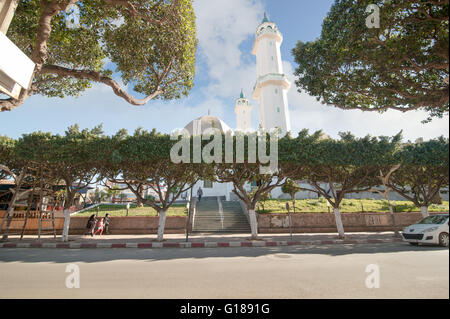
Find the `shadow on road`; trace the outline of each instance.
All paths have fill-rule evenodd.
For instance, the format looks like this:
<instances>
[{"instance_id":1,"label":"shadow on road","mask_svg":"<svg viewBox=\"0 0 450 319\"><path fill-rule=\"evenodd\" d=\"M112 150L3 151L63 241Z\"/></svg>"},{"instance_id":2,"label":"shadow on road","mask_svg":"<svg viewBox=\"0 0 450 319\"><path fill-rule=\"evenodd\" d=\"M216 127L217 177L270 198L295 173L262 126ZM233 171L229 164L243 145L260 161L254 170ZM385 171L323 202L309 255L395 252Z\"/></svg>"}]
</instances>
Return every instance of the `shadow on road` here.
<instances>
[{"instance_id":1,"label":"shadow on road","mask_svg":"<svg viewBox=\"0 0 450 319\"><path fill-rule=\"evenodd\" d=\"M302 254L309 254L333 256L339 256L355 254L369 254L388 253L415 252L419 254L424 251L439 251L448 250L448 248L433 246L421 246L415 247L401 242L399 243L363 244L343 244L311 246L307 245L293 246L269 247L248 247L226 248L172 248L132 249L133 248L84 249L29 248L31 249L21 248L16 249L8 248L2 248L0 251L0 263L9 262L35 263L42 262L64 263L79 262L91 263L126 260L131 260L153 262L168 260L215 258L247 258L262 257L277 254L275 257L286 258L291 258L291 255Z\"/></svg>"}]
</instances>

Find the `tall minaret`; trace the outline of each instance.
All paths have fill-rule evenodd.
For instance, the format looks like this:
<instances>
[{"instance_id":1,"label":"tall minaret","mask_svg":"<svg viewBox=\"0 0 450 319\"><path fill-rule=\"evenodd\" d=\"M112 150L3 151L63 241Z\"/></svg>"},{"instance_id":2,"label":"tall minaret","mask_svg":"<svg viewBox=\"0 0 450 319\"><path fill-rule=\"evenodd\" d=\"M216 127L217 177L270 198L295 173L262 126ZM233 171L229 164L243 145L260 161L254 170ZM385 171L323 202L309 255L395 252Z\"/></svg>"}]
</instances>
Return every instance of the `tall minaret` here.
<instances>
[{"instance_id":1,"label":"tall minaret","mask_svg":"<svg viewBox=\"0 0 450 319\"><path fill-rule=\"evenodd\" d=\"M256 55L257 73L257 81L253 93L253 98L259 101L259 109L260 127L267 131L274 128L279 128L282 136L291 130L290 118L288 104L287 93L291 84L283 73L283 69L280 48L283 38L275 23L269 21L265 12L261 25L257 29L252 54Z\"/></svg>"},{"instance_id":2,"label":"tall minaret","mask_svg":"<svg viewBox=\"0 0 450 319\"><path fill-rule=\"evenodd\" d=\"M244 96L243 91L241 91L240 98L236 100L235 106L236 122L237 123L236 128L237 131L248 132L250 132L252 128L251 125L251 112L253 107L250 104L248 100Z\"/></svg>"}]
</instances>

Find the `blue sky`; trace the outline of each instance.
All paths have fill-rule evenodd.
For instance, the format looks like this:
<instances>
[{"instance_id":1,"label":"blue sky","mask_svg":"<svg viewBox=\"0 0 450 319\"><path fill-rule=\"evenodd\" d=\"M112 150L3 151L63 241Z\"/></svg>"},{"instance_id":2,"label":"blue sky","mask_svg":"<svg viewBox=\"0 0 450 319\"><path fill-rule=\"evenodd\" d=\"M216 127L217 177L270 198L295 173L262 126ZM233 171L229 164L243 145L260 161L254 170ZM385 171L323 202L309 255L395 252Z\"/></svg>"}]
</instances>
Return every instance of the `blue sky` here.
<instances>
[{"instance_id":1,"label":"blue sky","mask_svg":"<svg viewBox=\"0 0 450 319\"><path fill-rule=\"evenodd\" d=\"M97 84L77 98L52 99L34 95L22 105L10 112L0 112L0 134L16 138L22 134L40 130L63 134L68 126L77 123L83 128L91 128L103 122L104 133L112 134L125 127L131 134L138 126L148 130L153 128L166 133L185 126L191 120L210 112L225 121L233 129L236 124L234 110L234 103L242 87L247 97L251 96L251 91L256 79L255 57L251 53L255 30L261 21L266 10L271 20L277 23L284 37L282 48L282 55L285 73L294 82L293 74L296 65L290 51L298 41L312 41L320 35L322 21L334 1L328 0L313 1L307 0L195 0L194 5L197 18L197 29L199 44L197 55L197 70L194 87L189 96L180 100L163 102L158 100L151 101L144 106L132 106L113 94L111 88ZM382 114L357 111L345 111L318 103L313 97L298 93L294 84L288 95L293 134L306 127L311 131L322 129L332 137L337 137L338 132L351 130L356 136L375 135L393 135L402 129L405 139L413 140L419 137L427 139L443 135L449 137L448 117L424 125L420 123L427 115L422 111L403 113L391 111ZM253 128L258 127L257 101L250 100L254 107L253 116Z\"/></svg>"}]
</instances>

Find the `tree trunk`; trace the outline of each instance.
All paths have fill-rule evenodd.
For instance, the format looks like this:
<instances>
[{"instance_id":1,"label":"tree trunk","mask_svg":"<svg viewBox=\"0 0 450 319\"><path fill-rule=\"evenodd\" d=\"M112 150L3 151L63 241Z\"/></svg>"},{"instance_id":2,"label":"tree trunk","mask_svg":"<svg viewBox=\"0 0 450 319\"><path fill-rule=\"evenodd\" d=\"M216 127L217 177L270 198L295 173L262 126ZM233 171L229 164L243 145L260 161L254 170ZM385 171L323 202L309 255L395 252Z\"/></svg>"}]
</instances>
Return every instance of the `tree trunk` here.
<instances>
[{"instance_id":1,"label":"tree trunk","mask_svg":"<svg viewBox=\"0 0 450 319\"><path fill-rule=\"evenodd\" d=\"M66 209L68 208L64 209L64 221L62 233L62 241L67 243L69 234L70 216L70 209Z\"/></svg>"},{"instance_id":2,"label":"tree trunk","mask_svg":"<svg viewBox=\"0 0 450 319\"><path fill-rule=\"evenodd\" d=\"M144 190L140 188L139 187L138 191L140 195L141 196L137 196L137 206L138 208L143 207L144 207L144 202L143 204L142 198L144 198Z\"/></svg>"},{"instance_id":3,"label":"tree trunk","mask_svg":"<svg viewBox=\"0 0 450 319\"><path fill-rule=\"evenodd\" d=\"M164 233L166 218L166 212L165 210L161 210L159 213L159 221L158 228L157 241L162 242Z\"/></svg>"},{"instance_id":4,"label":"tree trunk","mask_svg":"<svg viewBox=\"0 0 450 319\"><path fill-rule=\"evenodd\" d=\"M345 236L344 228L343 225L341 215L339 208L333 208L333 212L334 212L337 229L339 234L339 238L344 238Z\"/></svg>"},{"instance_id":5,"label":"tree trunk","mask_svg":"<svg viewBox=\"0 0 450 319\"><path fill-rule=\"evenodd\" d=\"M140 198L138 196L137 201L137 207L139 208L144 207L144 204Z\"/></svg>"},{"instance_id":6,"label":"tree trunk","mask_svg":"<svg viewBox=\"0 0 450 319\"><path fill-rule=\"evenodd\" d=\"M428 206L421 206L420 209L421 212L423 217L424 218L429 216L428 210Z\"/></svg>"},{"instance_id":7,"label":"tree trunk","mask_svg":"<svg viewBox=\"0 0 450 319\"><path fill-rule=\"evenodd\" d=\"M8 204L8 208L6 214L4 218L6 218L6 223L4 233L2 240L7 240L8 238L8 234L9 228L13 218L15 208L15 204L18 197L19 197L19 193L24 177L25 177L26 169L22 169L22 170L19 176L16 181L16 188L10 201ZM3 226L3 222L2 221L1 226ZM2 229L0 229L1 233Z\"/></svg>"},{"instance_id":8,"label":"tree trunk","mask_svg":"<svg viewBox=\"0 0 450 319\"><path fill-rule=\"evenodd\" d=\"M248 210L250 223L251 231L251 239L257 239L258 237L258 228L256 214L254 209L250 209Z\"/></svg>"}]
</instances>

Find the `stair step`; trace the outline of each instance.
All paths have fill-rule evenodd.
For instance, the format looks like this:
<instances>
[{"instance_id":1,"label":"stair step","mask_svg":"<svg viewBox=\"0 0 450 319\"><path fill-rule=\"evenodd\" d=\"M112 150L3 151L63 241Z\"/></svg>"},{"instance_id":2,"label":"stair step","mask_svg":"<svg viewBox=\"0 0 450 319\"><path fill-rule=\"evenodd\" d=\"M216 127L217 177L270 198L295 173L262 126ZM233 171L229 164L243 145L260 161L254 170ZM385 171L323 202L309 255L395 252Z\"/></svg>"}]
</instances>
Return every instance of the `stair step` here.
<instances>
[{"instance_id":1,"label":"stair step","mask_svg":"<svg viewBox=\"0 0 450 319\"><path fill-rule=\"evenodd\" d=\"M242 232L246 233L250 232L250 226L247 218L243 213L240 204L237 202L227 202L222 199L222 214L220 213L217 198L213 197L208 198L202 198L202 201L197 202L196 213L195 212L193 232L204 232L217 233L224 232L228 233L237 232Z\"/></svg>"}]
</instances>

